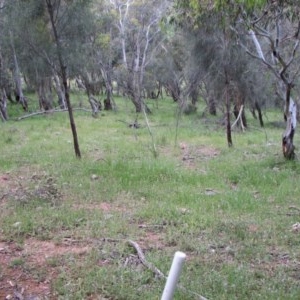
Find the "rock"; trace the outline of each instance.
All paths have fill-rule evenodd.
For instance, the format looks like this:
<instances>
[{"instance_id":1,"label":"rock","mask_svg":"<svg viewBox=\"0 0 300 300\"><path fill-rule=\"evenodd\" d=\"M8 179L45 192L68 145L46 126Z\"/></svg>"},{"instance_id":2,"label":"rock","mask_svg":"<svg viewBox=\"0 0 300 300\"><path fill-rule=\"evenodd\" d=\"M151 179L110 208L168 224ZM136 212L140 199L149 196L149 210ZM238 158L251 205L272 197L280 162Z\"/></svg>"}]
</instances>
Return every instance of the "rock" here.
<instances>
[{"instance_id":1,"label":"rock","mask_svg":"<svg viewBox=\"0 0 300 300\"><path fill-rule=\"evenodd\" d=\"M91 180L98 180L99 178L99 176L95 174L92 174L91 176Z\"/></svg>"}]
</instances>

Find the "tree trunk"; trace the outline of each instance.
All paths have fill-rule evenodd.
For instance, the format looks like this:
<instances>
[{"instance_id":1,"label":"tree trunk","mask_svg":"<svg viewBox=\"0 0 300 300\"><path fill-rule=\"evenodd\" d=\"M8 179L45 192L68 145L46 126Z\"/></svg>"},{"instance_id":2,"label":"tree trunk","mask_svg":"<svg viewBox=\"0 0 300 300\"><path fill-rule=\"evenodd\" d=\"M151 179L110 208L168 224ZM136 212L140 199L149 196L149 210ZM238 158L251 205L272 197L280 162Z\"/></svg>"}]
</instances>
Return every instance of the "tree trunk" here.
<instances>
[{"instance_id":1,"label":"tree trunk","mask_svg":"<svg viewBox=\"0 0 300 300\"><path fill-rule=\"evenodd\" d=\"M239 127L243 129L246 128L247 128L247 118L246 120L244 105L239 103L235 103L234 106L233 113L238 122ZM239 121L238 119L239 117Z\"/></svg>"},{"instance_id":2,"label":"tree trunk","mask_svg":"<svg viewBox=\"0 0 300 300\"><path fill-rule=\"evenodd\" d=\"M291 56L288 63L285 62L281 56L274 47L278 41L270 43L272 52L274 56L279 62L282 68L279 72L270 64L265 60L261 47L254 31L250 30L249 32L255 45L258 56L255 58L259 58L275 75L279 80L278 83L283 91L282 95L285 102L285 107L284 116L286 123L286 129L282 137L282 146L283 154L285 158L291 160L295 158L295 152L294 154L295 147L293 144L293 140L296 126L297 122L297 108L295 103L291 97L291 91L294 85L294 81L297 76L289 76L287 69L292 63L295 57L297 49L299 45L299 28L298 28L295 36L296 40ZM294 78L291 82L289 78ZM278 21L275 25L279 26ZM251 54L250 50L246 51Z\"/></svg>"},{"instance_id":3,"label":"tree trunk","mask_svg":"<svg viewBox=\"0 0 300 300\"><path fill-rule=\"evenodd\" d=\"M140 113L143 112L143 105L144 107L145 113L149 114L153 113L152 112L148 106L143 102L145 101L142 101L142 99L135 97L131 99L133 100L132 101L135 107L136 113Z\"/></svg>"},{"instance_id":4,"label":"tree trunk","mask_svg":"<svg viewBox=\"0 0 300 300\"><path fill-rule=\"evenodd\" d=\"M197 100L198 102L199 92L198 87L194 84L193 88L190 94L191 100L192 105L195 106L196 106Z\"/></svg>"},{"instance_id":5,"label":"tree trunk","mask_svg":"<svg viewBox=\"0 0 300 300\"><path fill-rule=\"evenodd\" d=\"M51 87L51 79L49 78L39 78L38 87L39 105L41 110L45 110L45 111L49 110L53 108L53 101Z\"/></svg>"},{"instance_id":6,"label":"tree trunk","mask_svg":"<svg viewBox=\"0 0 300 300\"><path fill-rule=\"evenodd\" d=\"M8 120L7 107L7 98L6 93L4 88L1 94L0 92L0 116L3 122L7 121Z\"/></svg>"},{"instance_id":7,"label":"tree trunk","mask_svg":"<svg viewBox=\"0 0 300 300\"><path fill-rule=\"evenodd\" d=\"M58 75L55 74L54 77L55 88L58 98L58 103L61 109L66 109L67 107L66 101L65 98L65 94L64 92L60 81Z\"/></svg>"},{"instance_id":8,"label":"tree trunk","mask_svg":"<svg viewBox=\"0 0 300 300\"><path fill-rule=\"evenodd\" d=\"M261 108L257 100L255 102L255 109L256 109L258 113L258 117L259 121L261 127L264 127L264 125L262 113Z\"/></svg>"},{"instance_id":9,"label":"tree trunk","mask_svg":"<svg viewBox=\"0 0 300 300\"><path fill-rule=\"evenodd\" d=\"M127 93L135 107L136 113L140 113L143 112L143 104L144 106L145 111L147 114L151 114L151 110L148 107L143 101L140 95L140 92L138 86L137 80L135 76L135 74L131 73L127 81Z\"/></svg>"},{"instance_id":10,"label":"tree trunk","mask_svg":"<svg viewBox=\"0 0 300 300\"><path fill-rule=\"evenodd\" d=\"M101 69L101 73L104 80L106 91L106 98L104 101L104 110L111 110L116 109L116 106L113 97L113 90L111 77L110 70L106 70L103 66Z\"/></svg>"},{"instance_id":11,"label":"tree trunk","mask_svg":"<svg viewBox=\"0 0 300 300\"><path fill-rule=\"evenodd\" d=\"M215 95L209 95L208 104L209 111L210 115L216 116L217 115L216 102L214 96Z\"/></svg>"},{"instance_id":12,"label":"tree trunk","mask_svg":"<svg viewBox=\"0 0 300 300\"><path fill-rule=\"evenodd\" d=\"M178 83L174 80L170 81L169 81L166 86L166 91L167 89L168 94L170 94L174 102L181 102L179 101L180 99L181 91Z\"/></svg>"},{"instance_id":13,"label":"tree trunk","mask_svg":"<svg viewBox=\"0 0 300 300\"><path fill-rule=\"evenodd\" d=\"M92 113L93 117L97 117L98 116L98 112L101 111L102 107L101 106L101 102L96 99L96 98L91 95L89 95L89 102L91 106L92 110Z\"/></svg>"},{"instance_id":14,"label":"tree trunk","mask_svg":"<svg viewBox=\"0 0 300 300\"><path fill-rule=\"evenodd\" d=\"M19 66L16 53L12 35L11 36L11 45L13 54L14 68L14 73L15 91L16 101L20 103L21 103L22 106L25 112L26 111L28 110L28 105L27 100L23 94L21 76Z\"/></svg>"},{"instance_id":15,"label":"tree trunk","mask_svg":"<svg viewBox=\"0 0 300 300\"><path fill-rule=\"evenodd\" d=\"M66 67L64 64L62 56L62 48L60 40L58 35L57 30L55 23L54 18L53 4L52 4L51 0L45 0L47 5L47 8L53 32L55 42L56 46L57 54L58 59L60 68L62 81L64 89L65 94L65 98L68 110L69 117L71 129L72 131L74 148L76 157L81 158L81 156L78 139L76 127L74 119L73 112L70 101L69 89L67 81Z\"/></svg>"},{"instance_id":16,"label":"tree trunk","mask_svg":"<svg viewBox=\"0 0 300 300\"><path fill-rule=\"evenodd\" d=\"M295 157L295 152L294 154L295 146L293 145L293 141L296 125L296 118L297 112L296 105L291 97L291 92L292 86L288 84L286 91L286 106L285 110L286 128L282 138L282 144L283 154L286 159L293 160Z\"/></svg>"},{"instance_id":17,"label":"tree trunk","mask_svg":"<svg viewBox=\"0 0 300 300\"><path fill-rule=\"evenodd\" d=\"M229 83L228 76L226 70L225 71L225 93L226 111L226 130L228 147L232 147L233 145L231 132L231 128L230 113L231 113L230 108L231 104L230 106L229 88Z\"/></svg>"}]
</instances>

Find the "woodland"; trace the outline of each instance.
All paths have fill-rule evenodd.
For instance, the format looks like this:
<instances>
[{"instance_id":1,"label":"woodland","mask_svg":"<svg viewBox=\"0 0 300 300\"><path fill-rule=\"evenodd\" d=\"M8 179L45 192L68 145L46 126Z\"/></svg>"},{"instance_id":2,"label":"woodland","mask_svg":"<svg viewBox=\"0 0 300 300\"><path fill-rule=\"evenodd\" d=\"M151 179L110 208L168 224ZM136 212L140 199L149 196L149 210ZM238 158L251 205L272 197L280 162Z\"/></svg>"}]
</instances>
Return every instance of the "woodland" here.
<instances>
[{"instance_id":1,"label":"woodland","mask_svg":"<svg viewBox=\"0 0 300 300\"><path fill-rule=\"evenodd\" d=\"M92 115L96 117L100 110L117 110L113 94L126 96L138 113L152 113L144 99L159 99L165 93L177 103L180 114L196 111L198 102L204 102L210 115L219 113L223 117L226 129L228 146L232 146L231 125L237 118L242 128L248 127L244 111L248 108L263 127L263 110L273 106L282 108L286 128L282 136L282 148L284 157L291 160L295 157L293 140L298 116L297 111L298 92L300 16L298 1L265 1L261 0L235 1L179 1L157 0L153 1L117 0L96 1L30 0L0 0L0 117L5 123L10 117L9 104L20 104L26 113L28 106L27 92L36 93L38 100L37 110L44 112L60 109L68 110L76 157L81 156L70 97L70 89L85 90Z\"/></svg>"},{"instance_id":2,"label":"woodland","mask_svg":"<svg viewBox=\"0 0 300 300\"><path fill-rule=\"evenodd\" d=\"M0 298L20 300L81 299L161 299L174 253L178 251L184 252L186 257L173 299L194 300L221 299L300 299L300 259L299 248L300 218L299 195L300 166L297 155L300 138L295 130L299 119L300 25L300 0L0 0Z\"/></svg>"}]
</instances>

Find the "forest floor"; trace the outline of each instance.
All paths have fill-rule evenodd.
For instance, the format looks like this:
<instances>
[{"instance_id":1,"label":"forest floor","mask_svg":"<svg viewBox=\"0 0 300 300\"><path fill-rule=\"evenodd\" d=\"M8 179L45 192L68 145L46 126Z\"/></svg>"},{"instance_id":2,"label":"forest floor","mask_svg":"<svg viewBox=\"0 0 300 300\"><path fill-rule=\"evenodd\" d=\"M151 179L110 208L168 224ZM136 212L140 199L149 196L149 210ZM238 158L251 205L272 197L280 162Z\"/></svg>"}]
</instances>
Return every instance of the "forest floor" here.
<instances>
[{"instance_id":1,"label":"forest floor","mask_svg":"<svg viewBox=\"0 0 300 300\"><path fill-rule=\"evenodd\" d=\"M22 244L15 240L7 241L4 237L0 235L0 264L1 268L0 287L0 299L36 300L53 299L58 299L52 293L51 283L59 276L60 266L53 262L58 261L65 255L71 255L76 256L77 263L81 256L82 257L91 251L94 243L93 240L74 240L71 236L66 238L58 243L52 240L42 240L32 237L28 237L22 240ZM21 199L20 195L25 196L28 191L28 182L32 181L37 175L26 178L29 172L24 172L22 169L13 173L0 174L0 191L6 191L1 195L0 204L0 209L5 210L9 206L9 199ZM186 142L179 143L180 151L179 160L187 169L192 169L197 168L196 159L209 159L221 154L216 148L205 146L190 148ZM153 248L164 248L163 238L155 228L147 231L147 225L139 223L139 227L145 229L146 234L139 240L138 244L144 251ZM74 205L74 209L95 210L102 211L107 214L119 211L126 213L126 207L114 206L114 204L103 202L99 204L86 204ZM108 299L108 298L90 295L88 299ZM17 227L21 225L16 222L13 226ZM137 258L138 264L143 263ZM101 264L105 265L106 261L104 260ZM164 155L169 155L166 150ZM7 214L10 213L8 209Z\"/></svg>"},{"instance_id":2,"label":"forest floor","mask_svg":"<svg viewBox=\"0 0 300 300\"><path fill-rule=\"evenodd\" d=\"M176 103L161 101L159 109L153 108L154 113L148 116L152 137L143 118L139 119L140 129L132 129L125 125L137 116L122 99L117 99L121 109L117 112L104 112L98 119L81 112L75 113L83 159L76 159L73 152L68 119L65 114L53 114L31 118L18 122L11 121L1 125L0 155L0 299L36 300L57 299L122 299L145 300L160 299L175 251L186 252L187 258L174 299L194 300L204 296L208 299L299 299L300 287L300 262L299 245L300 223L300 169L299 160L287 161L282 157L280 141L283 129L271 125L281 116L281 112L270 112L264 129L259 128L255 120L248 119L249 128L244 132L237 129L233 132L234 147L228 149L225 138L225 128L221 126L218 118L209 118L200 114L182 116L177 129L175 119ZM295 144L300 144L300 139L296 133Z\"/></svg>"}]
</instances>

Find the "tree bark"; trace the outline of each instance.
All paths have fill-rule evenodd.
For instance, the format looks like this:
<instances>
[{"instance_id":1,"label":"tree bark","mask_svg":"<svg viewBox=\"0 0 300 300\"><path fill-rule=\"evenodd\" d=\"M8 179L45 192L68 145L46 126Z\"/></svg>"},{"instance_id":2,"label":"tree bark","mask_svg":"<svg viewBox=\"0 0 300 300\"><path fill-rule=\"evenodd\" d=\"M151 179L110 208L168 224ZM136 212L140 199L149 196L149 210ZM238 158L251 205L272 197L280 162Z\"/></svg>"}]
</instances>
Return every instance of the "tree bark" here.
<instances>
[{"instance_id":1,"label":"tree bark","mask_svg":"<svg viewBox=\"0 0 300 300\"><path fill-rule=\"evenodd\" d=\"M11 36L11 46L13 55L14 67L14 73L15 91L16 101L20 103L21 103L22 106L25 112L26 111L28 110L28 104L26 99L23 93L21 80L21 76L19 66L17 57L13 40L12 33Z\"/></svg>"},{"instance_id":2,"label":"tree bark","mask_svg":"<svg viewBox=\"0 0 300 300\"><path fill-rule=\"evenodd\" d=\"M261 108L257 100L256 100L254 104L254 109L256 109L258 113L258 117L259 121L261 127L264 127L264 125L262 113Z\"/></svg>"},{"instance_id":3,"label":"tree bark","mask_svg":"<svg viewBox=\"0 0 300 300\"><path fill-rule=\"evenodd\" d=\"M230 110L231 104L230 106L229 88L229 83L227 71L225 69L225 93L226 111L226 130L228 147L232 147L233 145L231 131Z\"/></svg>"},{"instance_id":4,"label":"tree bark","mask_svg":"<svg viewBox=\"0 0 300 300\"><path fill-rule=\"evenodd\" d=\"M296 117L297 113L296 109L296 105L291 97L291 92L292 86L288 84L286 92L286 106L285 110L286 128L282 138L282 144L283 154L285 158L289 160L293 160L295 157L295 151L294 153L295 147L293 141L296 125Z\"/></svg>"},{"instance_id":5,"label":"tree bark","mask_svg":"<svg viewBox=\"0 0 300 300\"><path fill-rule=\"evenodd\" d=\"M103 66L101 69L102 76L104 80L106 91L106 98L104 101L104 110L111 110L115 109L115 105L116 106L113 99L113 90L111 76L111 72L110 70L106 70Z\"/></svg>"},{"instance_id":6,"label":"tree bark","mask_svg":"<svg viewBox=\"0 0 300 300\"><path fill-rule=\"evenodd\" d=\"M215 99L213 95L210 95L208 100L209 114L215 116L217 115L216 103Z\"/></svg>"},{"instance_id":7,"label":"tree bark","mask_svg":"<svg viewBox=\"0 0 300 300\"><path fill-rule=\"evenodd\" d=\"M100 111L102 107L101 106L101 102L96 99L96 98L91 95L87 96L89 97L89 102L91 106L92 110L92 115L93 117L97 117L98 116L98 112Z\"/></svg>"},{"instance_id":8,"label":"tree bark","mask_svg":"<svg viewBox=\"0 0 300 300\"><path fill-rule=\"evenodd\" d=\"M38 89L39 105L41 110L46 110L44 111L51 110L53 107L53 101L51 89L51 80L50 78L46 78L40 77L38 80Z\"/></svg>"},{"instance_id":9,"label":"tree bark","mask_svg":"<svg viewBox=\"0 0 300 300\"><path fill-rule=\"evenodd\" d=\"M65 94L61 85L61 83L56 73L54 76L55 89L58 97L58 103L61 109L66 109L67 107L66 101L65 98Z\"/></svg>"},{"instance_id":10,"label":"tree bark","mask_svg":"<svg viewBox=\"0 0 300 300\"><path fill-rule=\"evenodd\" d=\"M1 94L0 92L0 116L3 122L7 121L8 120L7 107L7 98L6 93L4 88Z\"/></svg>"}]
</instances>

